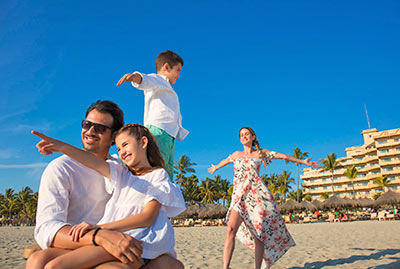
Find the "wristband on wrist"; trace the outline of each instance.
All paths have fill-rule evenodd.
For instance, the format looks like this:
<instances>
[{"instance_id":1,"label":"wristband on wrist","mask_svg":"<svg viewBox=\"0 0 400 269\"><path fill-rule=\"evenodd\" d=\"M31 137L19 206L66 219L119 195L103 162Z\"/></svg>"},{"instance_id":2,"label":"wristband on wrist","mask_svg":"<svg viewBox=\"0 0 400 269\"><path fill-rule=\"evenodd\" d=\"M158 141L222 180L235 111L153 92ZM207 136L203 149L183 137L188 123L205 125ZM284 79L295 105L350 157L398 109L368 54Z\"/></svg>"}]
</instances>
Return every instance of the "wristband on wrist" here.
<instances>
[{"instance_id":1,"label":"wristband on wrist","mask_svg":"<svg viewBox=\"0 0 400 269\"><path fill-rule=\"evenodd\" d=\"M92 236L92 242L94 246L99 246L95 241L95 237L99 230L101 230L101 228L99 227L97 228L96 228Z\"/></svg>"}]
</instances>

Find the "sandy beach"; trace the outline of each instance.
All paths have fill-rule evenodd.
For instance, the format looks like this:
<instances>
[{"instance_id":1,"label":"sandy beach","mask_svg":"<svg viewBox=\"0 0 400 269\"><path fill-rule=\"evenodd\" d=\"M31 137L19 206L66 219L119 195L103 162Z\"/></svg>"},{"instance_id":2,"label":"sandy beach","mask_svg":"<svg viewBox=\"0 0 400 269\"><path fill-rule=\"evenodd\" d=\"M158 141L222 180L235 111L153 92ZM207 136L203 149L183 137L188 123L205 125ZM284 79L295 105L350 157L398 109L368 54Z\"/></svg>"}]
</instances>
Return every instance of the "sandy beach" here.
<instances>
[{"instance_id":1,"label":"sandy beach","mask_svg":"<svg viewBox=\"0 0 400 269\"><path fill-rule=\"evenodd\" d=\"M359 222L338 223L289 224L288 227L298 246L291 248L272 268L400 268L400 221L357 221ZM222 253L226 227L187 227L185 228L175 228L176 244L176 249L179 259L184 263L186 268L222 268ZM33 227L0 227L0 268L24 268L25 264L23 257L24 247L34 243L33 236ZM254 260L253 253L237 241L231 268L253 268Z\"/></svg>"}]
</instances>

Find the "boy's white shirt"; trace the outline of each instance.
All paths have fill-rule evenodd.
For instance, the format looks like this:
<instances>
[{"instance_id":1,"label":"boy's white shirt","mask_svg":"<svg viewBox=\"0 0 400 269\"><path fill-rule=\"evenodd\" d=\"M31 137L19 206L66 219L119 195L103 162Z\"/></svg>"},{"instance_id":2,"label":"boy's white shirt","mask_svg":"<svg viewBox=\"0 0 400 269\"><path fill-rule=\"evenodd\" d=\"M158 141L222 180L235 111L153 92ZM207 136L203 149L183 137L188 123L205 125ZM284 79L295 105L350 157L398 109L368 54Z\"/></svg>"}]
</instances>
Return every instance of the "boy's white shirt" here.
<instances>
[{"instance_id":1,"label":"boy's white shirt","mask_svg":"<svg viewBox=\"0 0 400 269\"><path fill-rule=\"evenodd\" d=\"M155 74L143 74L137 71L133 73L139 74L142 78L142 82L139 84L132 82L132 86L140 90L144 90L145 102L144 121L144 125L152 125L163 130L176 139L176 140L181 141L190 133L182 127L182 117L180 111L180 106L178 97L176 93L173 89L166 76Z\"/></svg>"}]
</instances>

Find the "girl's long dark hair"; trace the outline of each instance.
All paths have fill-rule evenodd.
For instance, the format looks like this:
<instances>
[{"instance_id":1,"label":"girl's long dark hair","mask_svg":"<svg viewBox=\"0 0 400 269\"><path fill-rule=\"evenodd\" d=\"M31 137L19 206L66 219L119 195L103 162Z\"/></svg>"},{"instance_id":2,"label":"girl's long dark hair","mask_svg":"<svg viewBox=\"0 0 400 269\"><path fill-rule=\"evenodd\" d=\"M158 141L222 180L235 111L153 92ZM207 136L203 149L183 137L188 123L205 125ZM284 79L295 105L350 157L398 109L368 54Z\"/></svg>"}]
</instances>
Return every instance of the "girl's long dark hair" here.
<instances>
[{"instance_id":1,"label":"girl's long dark hair","mask_svg":"<svg viewBox=\"0 0 400 269\"><path fill-rule=\"evenodd\" d=\"M150 169L141 169L129 168L133 173L137 175L145 174L159 168L164 168L165 166L164 161L162 157L158 146L154 138L148 129L144 126L140 124L127 124L122 127L116 134L116 136L120 135L121 133L128 132L129 135L133 137L139 142L143 138L141 137L146 137L148 140L146 155L151 167Z\"/></svg>"}]
</instances>

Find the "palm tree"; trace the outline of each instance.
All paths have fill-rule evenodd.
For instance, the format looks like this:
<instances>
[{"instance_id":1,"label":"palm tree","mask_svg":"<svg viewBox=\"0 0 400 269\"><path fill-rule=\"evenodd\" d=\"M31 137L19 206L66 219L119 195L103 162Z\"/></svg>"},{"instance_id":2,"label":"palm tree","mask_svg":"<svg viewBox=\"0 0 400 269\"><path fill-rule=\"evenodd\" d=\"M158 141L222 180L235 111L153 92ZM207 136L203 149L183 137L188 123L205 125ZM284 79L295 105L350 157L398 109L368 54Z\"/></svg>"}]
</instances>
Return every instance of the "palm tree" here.
<instances>
[{"instance_id":1,"label":"palm tree","mask_svg":"<svg viewBox=\"0 0 400 269\"><path fill-rule=\"evenodd\" d=\"M226 202L229 196L229 194L228 192L232 184L228 181L230 180L223 179L221 181L220 179L218 190L219 188L219 196L222 200L224 206L225 204L225 200Z\"/></svg>"},{"instance_id":2,"label":"palm tree","mask_svg":"<svg viewBox=\"0 0 400 269\"><path fill-rule=\"evenodd\" d=\"M12 221L12 215L17 211L19 206L18 204L17 197L12 188L7 188L9 189L6 189L4 197L4 203L1 204L1 208L0 209L1 213L5 213L8 215L9 223L13 222Z\"/></svg>"},{"instance_id":3,"label":"palm tree","mask_svg":"<svg viewBox=\"0 0 400 269\"><path fill-rule=\"evenodd\" d=\"M308 156L308 152L304 152L302 153L300 149L297 147L293 149L293 157L298 158L296 159L301 159L301 160ZM299 188L299 168L301 164L297 163L296 162L297 178L297 196L296 201L299 202L299 195L300 197ZM286 164L290 162L286 160Z\"/></svg>"},{"instance_id":4,"label":"palm tree","mask_svg":"<svg viewBox=\"0 0 400 269\"><path fill-rule=\"evenodd\" d=\"M357 176L358 172L354 164L352 167L347 167L346 171L345 171L344 175L350 179L351 181L353 192L353 198L355 198L354 180Z\"/></svg>"},{"instance_id":5,"label":"palm tree","mask_svg":"<svg viewBox=\"0 0 400 269\"><path fill-rule=\"evenodd\" d=\"M321 198L325 200L329 198L329 195L326 191L324 194L323 192L320 196Z\"/></svg>"},{"instance_id":6,"label":"palm tree","mask_svg":"<svg viewBox=\"0 0 400 269\"><path fill-rule=\"evenodd\" d=\"M334 195L334 173L335 169L338 169L344 167L339 163L341 162L337 161L336 154L334 153L330 153L332 154L326 156L328 157L324 159L320 159L320 161L323 165L321 168L322 171L330 171L331 173L331 178L332 186L331 184L332 190L332 195Z\"/></svg>"},{"instance_id":7,"label":"palm tree","mask_svg":"<svg viewBox=\"0 0 400 269\"><path fill-rule=\"evenodd\" d=\"M190 158L184 154L184 155L181 156L178 162L175 162L174 169L175 167L175 172L177 175L176 179L178 184L182 184L180 182L185 174L189 172L191 173L195 173L196 172L194 168L192 168L190 167L196 165L196 163L192 162L190 162Z\"/></svg>"},{"instance_id":8,"label":"palm tree","mask_svg":"<svg viewBox=\"0 0 400 269\"><path fill-rule=\"evenodd\" d=\"M279 185L278 179L278 175L277 175L274 173L273 173L269 176L265 174L263 174L262 173L261 178L264 182L270 191L274 196L276 198L277 198L277 194Z\"/></svg>"},{"instance_id":9,"label":"palm tree","mask_svg":"<svg viewBox=\"0 0 400 269\"><path fill-rule=\"evenodd\" d=\"M290 174L292 173L285 170L278 176L278 182L279 184L278 189L278 193L280 193L283 197L283 201L286 201L286 195L291 188L290 183L294 183L294 179L289 177L292 175Z\"/></svg>"},{"instance_id":10,"label":"palm tree","mask_svg":"<svg viewBox=\"0 0 400 269\"><path fill-rule=\"evenodd\" d=\"M391 182L388 178L387 180L387 176L382 176L382 175L373 180L373 183L378 185L379 186L378 189L382 189L383 191L387 191L384 189L386 189L388 185Z\"/></svg>"},{"instance_id":11,"label":"palm tree","mask_svg":"<svg viewBox=\"0 0 400 269\"><path fill-rule=\"evenodd\" d=\"M303 193L302 189L299 189L299 191L290 191L287 196L287 198L294 200L296 200L299 193L299 202L301 202L304 198L305 200L305 195Z\"/></svg>"},{"instance_id":12,"label":"palm tree","mask_svg":"<svg viewBox=\"0 0 400 269\"><path fill-rule=\"evenodd\" d=\"M188 203L193 200L198 201L197 197L199 192L198 185L199 180L198 179L196 175L193 174L188 177L184 176L183 175L181 182L180 188L185 201L186 202Z\"/></svg>"},{"instance_id":13,"label":"palm tree","mask_svg":"<svg viewBox=\"0 0 400 269\"><path fill-rule=\"evenodd\" d=\"M228 205L230 205L232 197L233 189L233 185L231 184L227 192L227 198L226 200Z\"/></svg>"},{"instance_id":14,"label":"palm tree","mask_svg":"<svg viewBox=\"0 0 400 269\"><path fill-rule=\"evenodd\" d=\"M197 196L203 203L212 203L217 199L218 195L217 186L212 179L208 178L207 178L203 180L202 179L199 188L199 192Z\"/></svg>"}]
</instances>

